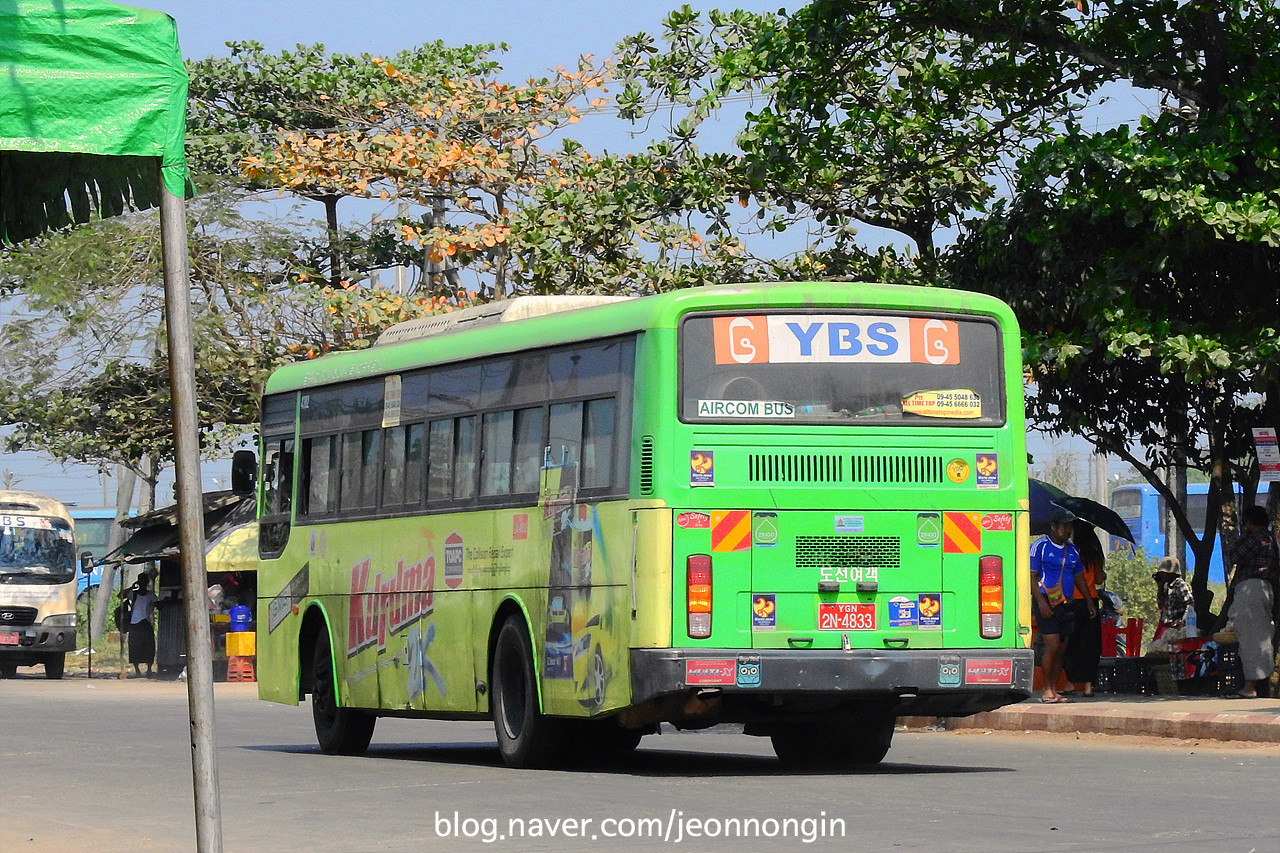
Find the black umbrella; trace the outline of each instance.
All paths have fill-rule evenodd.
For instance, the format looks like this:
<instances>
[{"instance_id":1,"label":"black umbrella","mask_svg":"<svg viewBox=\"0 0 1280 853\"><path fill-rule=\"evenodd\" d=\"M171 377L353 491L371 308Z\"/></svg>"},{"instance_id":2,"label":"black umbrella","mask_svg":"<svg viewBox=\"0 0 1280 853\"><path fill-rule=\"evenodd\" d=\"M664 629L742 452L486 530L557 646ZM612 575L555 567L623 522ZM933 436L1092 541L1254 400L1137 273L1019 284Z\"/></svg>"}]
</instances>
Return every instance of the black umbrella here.
<instances>
[{"instance_id":1,"label":"black umbrella","mask_svg":"<svg viewBox=\"0 0 1280 853\"><path fill-rule=\"evenodd\" d=\"M1080 519L1115 536L1134 542L1133 536L1127 525L1115 511L1095 501L1086 498L1069 495L1056 487L1035 479L1029 479L1031 529L1033 533L1046 532L1049 518L1056 508L1067 509Z\"/></svg>"}]
</instances>

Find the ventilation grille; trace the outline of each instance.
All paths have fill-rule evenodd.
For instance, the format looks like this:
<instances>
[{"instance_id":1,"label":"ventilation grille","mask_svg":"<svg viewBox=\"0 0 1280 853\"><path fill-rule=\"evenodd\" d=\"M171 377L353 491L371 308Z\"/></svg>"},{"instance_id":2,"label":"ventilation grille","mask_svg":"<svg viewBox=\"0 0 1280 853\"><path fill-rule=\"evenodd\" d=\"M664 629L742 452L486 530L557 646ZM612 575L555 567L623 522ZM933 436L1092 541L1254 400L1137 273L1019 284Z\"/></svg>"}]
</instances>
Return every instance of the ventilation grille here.
<instances>
[{"instance_id":1,"label":"ventilation grille","mask_svg":"<svg viewBox=\"0 0 1280 853\"><path fill-rule=\"evenodd\" d=\"M640 494L645 495L652 495L654 490L654 441L653 436L642 436L640 452Z\"/></svg>"},{"instance_id":2,"label":"ventilation grille","mask_svg":"<svg viewBox=\"0 0 1280 853\"><path fill-rule=\"evenodd\" d=\"M31 607L0 607L0 625L13 626L29 626L34 624L38 609Z\"/></svg>"},{"instance_id":3,"label":"ventilation grille","mask_svg":"<svg viewBox=\"0 0 1280 853\"><path fill-rule=\"evenodd\" d=\"M853 455L851 459L851 480L856 483L888 483L941 484L944 478L944 464L941 456L873 455Z\"/></svg>"},{"instance_id":4,"label":"ventilation grille","mask_svg":"<svg viewBox=\"0 0 1280 853\"><path fill-rule=\"evenodd\" d=\"M754 483L842 483L846 481L843 456L823 454L753 454L748 455L748 480Z\"/></svg>"},{"instance_id":5,"label":"ventilation grille","mask_svg":"<svg viewBox=\"0 0 1280 853\"><path fill-rule=\"evenodd\" d=\"M900 566L900 541L897 537L873 536L798 536L796 542L796 566L802 568L855 568L859 567L896 568Z\"/></svg>"}]
</instances>

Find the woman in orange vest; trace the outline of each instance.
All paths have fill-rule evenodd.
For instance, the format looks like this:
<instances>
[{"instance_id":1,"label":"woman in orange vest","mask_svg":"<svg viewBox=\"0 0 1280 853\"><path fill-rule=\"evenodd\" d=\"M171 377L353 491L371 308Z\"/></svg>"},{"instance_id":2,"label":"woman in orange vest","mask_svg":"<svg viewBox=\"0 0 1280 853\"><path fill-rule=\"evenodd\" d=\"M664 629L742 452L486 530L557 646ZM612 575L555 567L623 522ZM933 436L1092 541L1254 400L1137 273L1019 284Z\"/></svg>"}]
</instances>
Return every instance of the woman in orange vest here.
<instances>
[{"instance_id":1,"label":"woman in orange vest","mask_svg":"<svg viewBox=\"0 0 1280 853\"><path fill-rule=\"evenodd\" d=\"M1073 524L1073 541L1076 545L1083 568L1084 594L1077 585L1073 590L1076 613L1075 629L1069 639L1064 653L1063 666L1067 678L1084 697L1093 697L1093 685L1096 680L1101 649L1101 621L1098 586L1105 583L1105 556L1093 526L1077 519ZM1085 598L1086 594L1093 604L1092 617Z\"/></svg>"}]
</instances>

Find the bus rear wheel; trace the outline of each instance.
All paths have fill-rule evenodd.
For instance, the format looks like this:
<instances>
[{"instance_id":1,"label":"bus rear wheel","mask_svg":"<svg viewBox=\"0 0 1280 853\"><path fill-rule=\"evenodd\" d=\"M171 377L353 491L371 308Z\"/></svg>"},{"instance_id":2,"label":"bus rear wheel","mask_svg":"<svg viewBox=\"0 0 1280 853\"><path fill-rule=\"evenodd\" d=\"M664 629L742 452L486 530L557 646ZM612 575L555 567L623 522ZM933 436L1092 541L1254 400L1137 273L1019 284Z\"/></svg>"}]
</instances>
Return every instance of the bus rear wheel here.
<instances>
[{"instance_id":1,"label":"bus rear wheel","mask_svg":"<svg viewBox=\"0 0 1280 853\"><path fill-rule=\"evenodd\" d=\"M797 726L778 729L770 736L775 754L786 765L800 769L817 769L834 770L879 764L889 751L896 721L895 715L875 712L812 726Z\"/></svg>"},{"instance_id":2,"label":"bus rear wheel","mask_svg":"<svg viewBox=\"0 0 1280 853\"><path fill-rule=\"evenodd\" d=\"M0 678L10 679L16 677L17 671L17 663L0 663Z\"/></svg>"},{"instance_id":3,"label":"bus rear wheel","mask_svg":"<svg viewBox=\"0 0 1280 853\"><path fill-rule=\"evenodd\" d=\"M330 644L327 636L323 631L315 643L311 675L311 699L313 718L318 744L324 753L334 755L360 755L366 751L372 737L376 720L375 716L366 712L338 706Z\"/></svg>"},{"instance_id":4,"label":"bus rear wheel","mask_svg":"<svg viewBox=\"0 0 1280 853\"><path fill-rule=\"evenodd\" d=\"M63 678L65 667L65 653L57 653L45 659L44 666L45 675L49 679L59 679Z\"/></svg>"},{"instance_id":5,"label":"bus rear wheel","mask_svg":"<svg viewBox=\"0 0 1280 853\"><path fill-rule=\"evenodd\" d=\"M502 759L509 766L521 768L547 767L554 761L556 748L563 741L560 723L543 715L540 710L535 669L528 632L519 616L509 616L499 630L491 662L492 712L497 740Z\"/></svg>"}]
</instances>

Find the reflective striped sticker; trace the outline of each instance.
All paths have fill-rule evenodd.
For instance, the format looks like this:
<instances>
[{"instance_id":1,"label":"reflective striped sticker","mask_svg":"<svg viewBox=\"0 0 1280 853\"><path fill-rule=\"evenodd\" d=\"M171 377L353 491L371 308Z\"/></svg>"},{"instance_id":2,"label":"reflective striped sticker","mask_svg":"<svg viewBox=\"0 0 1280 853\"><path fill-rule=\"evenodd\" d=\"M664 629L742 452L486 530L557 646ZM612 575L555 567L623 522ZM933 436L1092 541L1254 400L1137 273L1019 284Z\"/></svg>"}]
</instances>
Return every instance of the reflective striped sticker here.
<instances>
[{"instance_id":1,"label":"reflective striped sticker","mask_svg":"<svg viewBox=\"0 0 1280 853\"><path fill-rule=\"evenodd\" d=\"M711 551L716 552L727 552L749 550L751 546L751 515L749 511L737 510L733 511L712 511L711 516Z\"/></svg>"},{"instance_id":2,"label":"reflective striped sticker","mask_svg":"<svg viewBox=\"0 0 1280 853\"><path fill-rule=\"evenodd\" d=\"M944 514L943 535L943 553L978 553L981 548L981 534L982 530L980 513L966 513L948 512Z\"/></svg>"}]
</instances>

